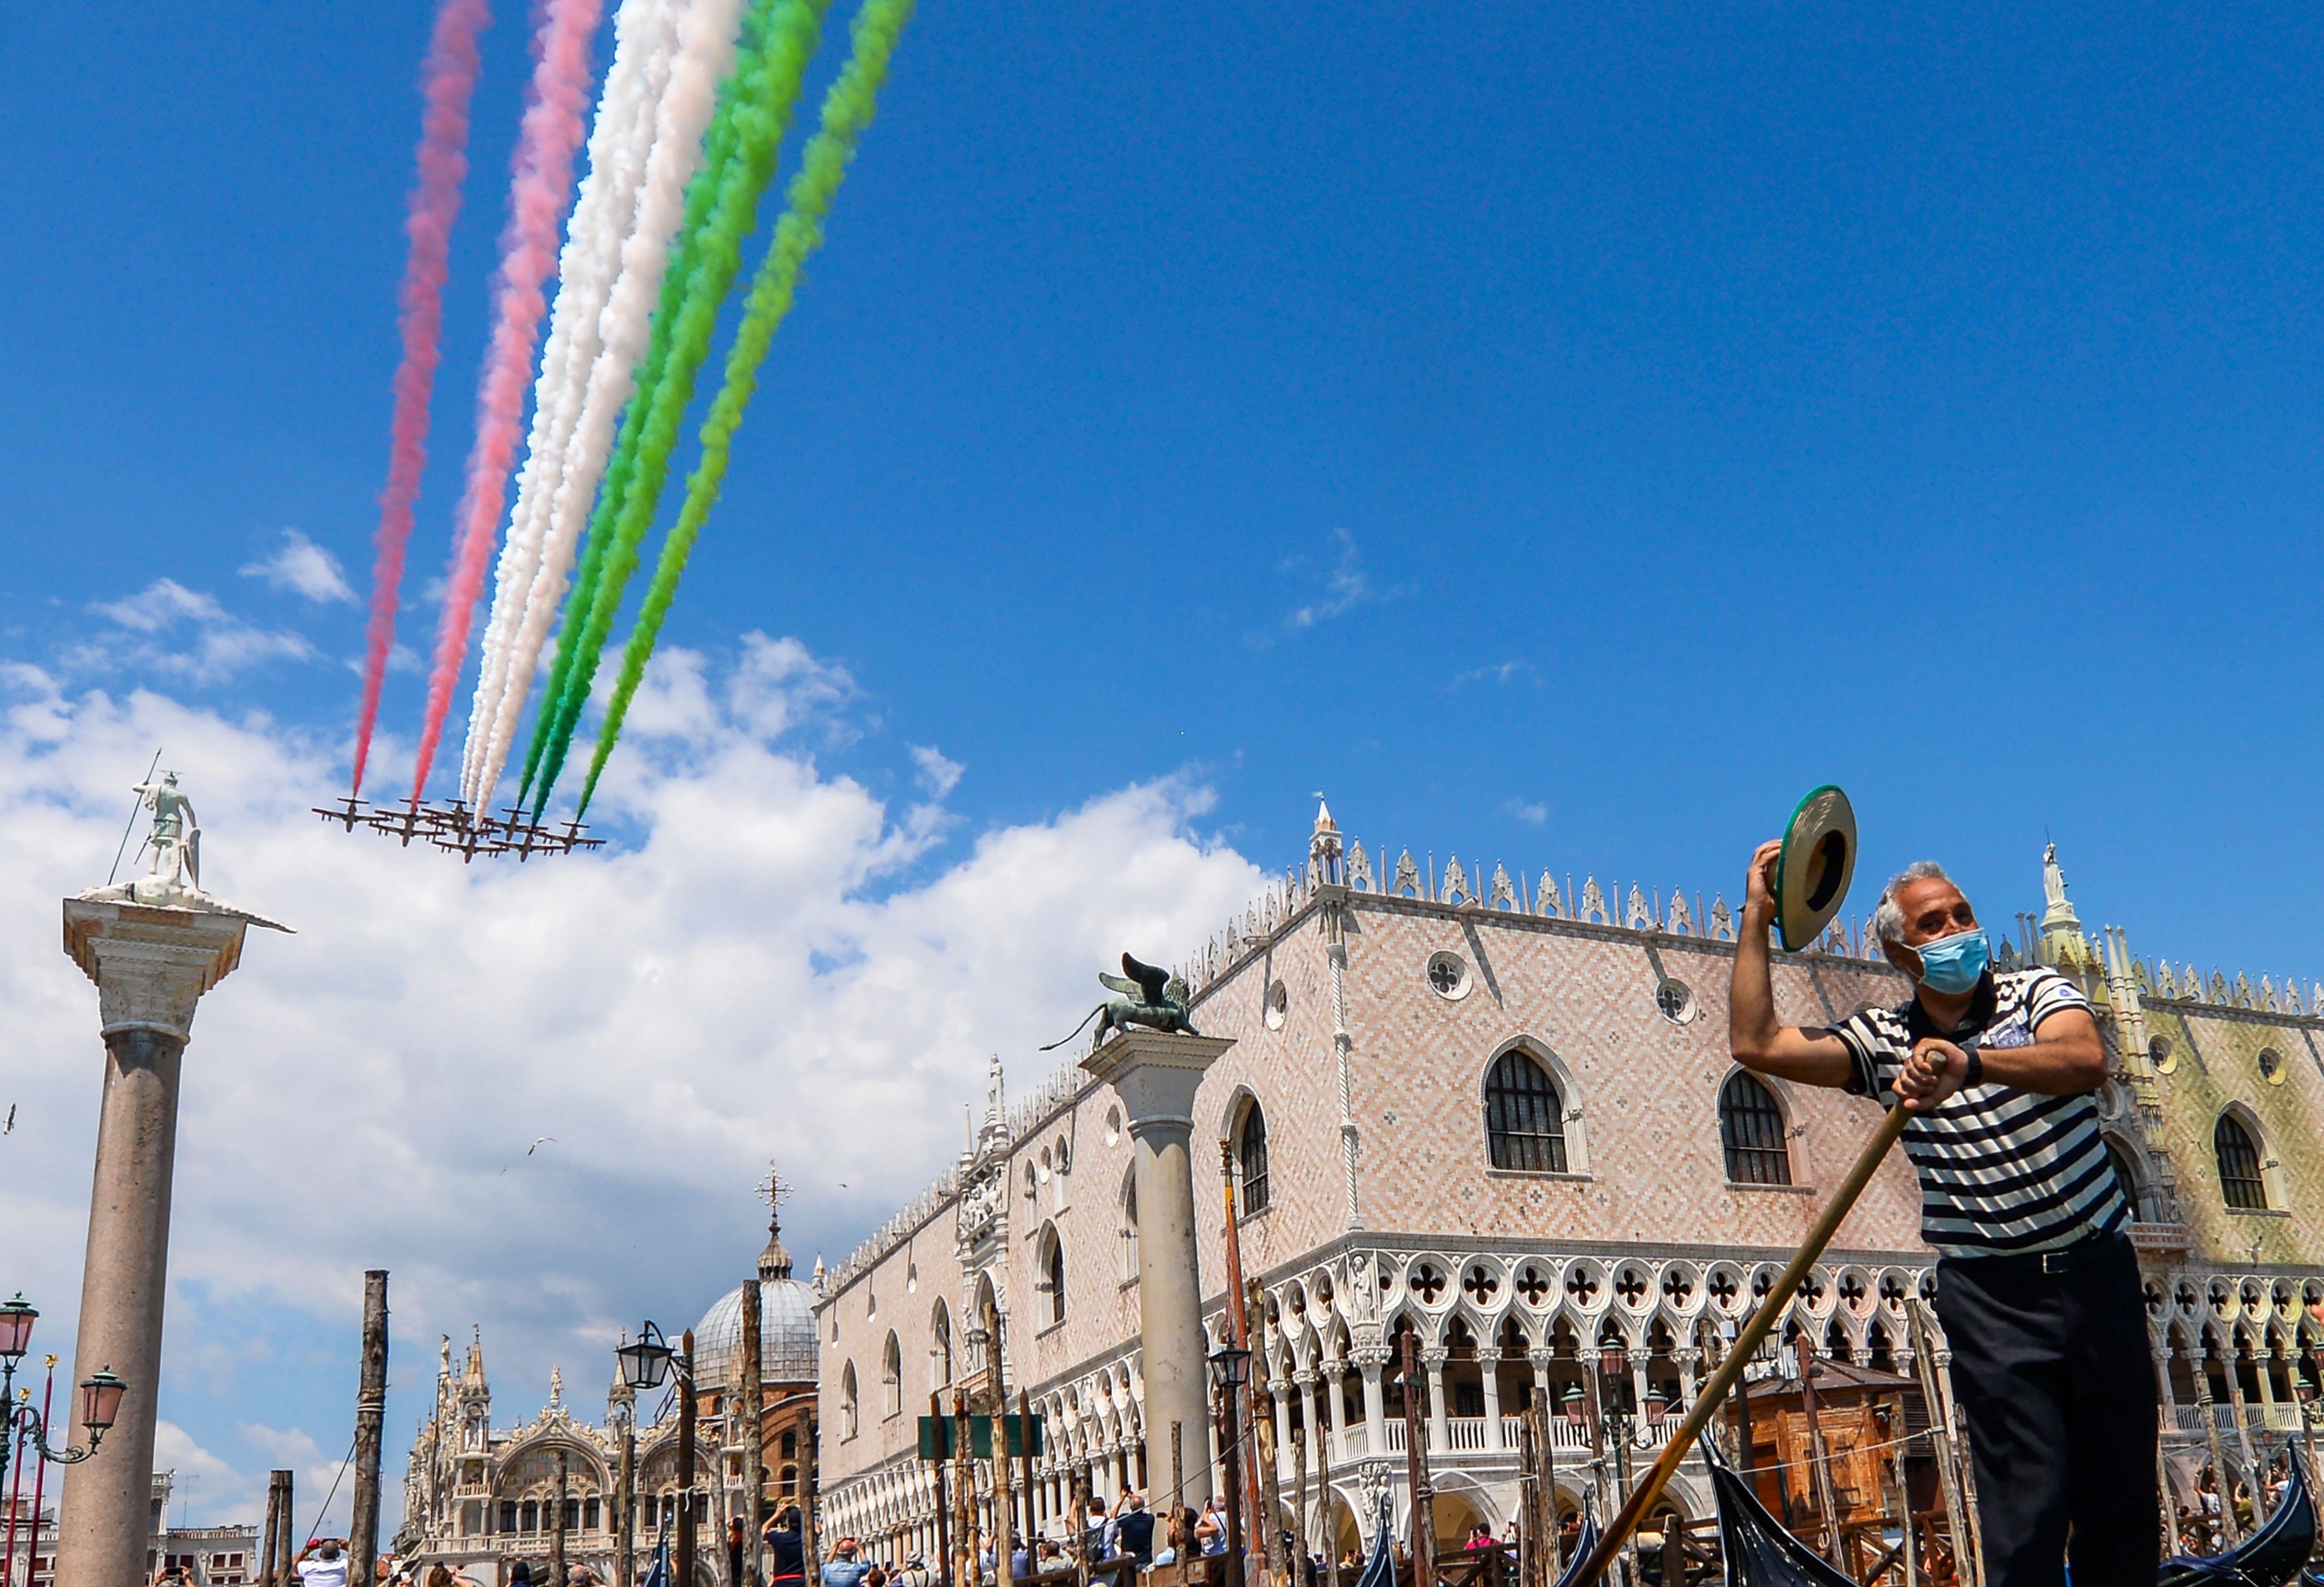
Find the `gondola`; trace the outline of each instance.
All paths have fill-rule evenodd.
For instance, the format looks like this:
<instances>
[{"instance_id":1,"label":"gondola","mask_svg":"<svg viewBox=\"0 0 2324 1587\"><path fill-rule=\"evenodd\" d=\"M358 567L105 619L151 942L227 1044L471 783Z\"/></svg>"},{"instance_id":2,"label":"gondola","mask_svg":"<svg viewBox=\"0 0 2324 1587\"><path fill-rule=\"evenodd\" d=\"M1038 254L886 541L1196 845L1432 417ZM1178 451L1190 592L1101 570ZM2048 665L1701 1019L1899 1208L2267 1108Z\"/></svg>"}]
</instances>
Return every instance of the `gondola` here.
<instances>
[{"instance_id":1,"label":"gondola","mask_svg":"<svg viewBox=\"0 0 2324 1587\"><path fill-rule=\"evenodd\" d=\"M1595 1518L1585 1513L1572 1561L1558 1579L1556 1587L1572 1587L1580 1578L1583 1565L1596 1548L1600 1535Z\"/></svg>"},{"instance_id":2,"label":"gondola","mask_svg":"<svg viewBox=\"0 0 2324 1587\"><path fill-rule=\"evenodd\" d=\"M1858 1587L1849 1578L1784 1528L1758 1499L1745 1479L1725 1464L1705 1441L1702 1447L1715 1490L1728 1587Z\"/></svg>"},{"instance_id":3,"label":"gondola","mask_svg":"<svg viewBox=\"0 0 2324 1587\"><path fill-rule=\"evenodd\" d=\"M2324 1587L2324 1571L2305 1568L2317 1541L2317 1512L2301 1460L2290 1461L2291 1480L2285 1497L2267 1520L2238 1546L2213 1556L2181 1555L2165 1562L2158 1578L2158 1587L2286 1587L2297 1577L2304 1587Z\"/></svg>"},{"instance_id":4,"label":"gondola","mask_svg":"<svg viewBox=\"0 0 2324 1587\"><path fill-rule=\"evenodd\" d=\"M1396 1587L1396 1572L1393 1550L1393 1501L1384 1495L1381 1499L1371 1555L1359 1578L1355 1587ZM1585 1516L1572 1562L1557 1580L1556 1587L1571 1587L1579 1578L1584 1562L1588 1560L1598 1541L1599 1532L1594 1518Z\"/></svg>"},{"instance_id":5,"label":"gondola","mask_svg":"<svg viewBox=\"0 0 2324 1587\"><path fill-rule=\"evenodd\" d=\"M1356 1587L1396 1587L1396 1573L1393 1555L1392 1528L1393 1506L1390 1499L1384 1494L1380 1499L1375 1531L1375 1539L1370 1556L1358 1579Z\"/></svg>"}]
</instances>

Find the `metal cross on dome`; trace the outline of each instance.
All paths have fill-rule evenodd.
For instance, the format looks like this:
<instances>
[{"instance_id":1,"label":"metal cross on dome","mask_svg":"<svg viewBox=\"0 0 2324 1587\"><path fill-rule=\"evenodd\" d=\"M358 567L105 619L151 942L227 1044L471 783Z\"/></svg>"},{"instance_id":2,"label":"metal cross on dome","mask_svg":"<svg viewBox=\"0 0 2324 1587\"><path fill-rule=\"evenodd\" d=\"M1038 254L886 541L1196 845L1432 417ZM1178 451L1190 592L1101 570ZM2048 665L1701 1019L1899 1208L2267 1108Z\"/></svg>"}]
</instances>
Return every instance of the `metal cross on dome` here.
<instances>
[{"instance_id":1,"label":"metal cross on dome","mask_svg":"<svg viewBox=\"0 0 2324 1587\"><path fill-rule=\"evenodd\" d=\"M771 1212L779 1213L780 1204L790 1198L794 1190L793 1186L779 1175L775 1162L770 1158L768 1173L756 1187L757 1196L770 1206Z\"/></svg>"}]
</instances>

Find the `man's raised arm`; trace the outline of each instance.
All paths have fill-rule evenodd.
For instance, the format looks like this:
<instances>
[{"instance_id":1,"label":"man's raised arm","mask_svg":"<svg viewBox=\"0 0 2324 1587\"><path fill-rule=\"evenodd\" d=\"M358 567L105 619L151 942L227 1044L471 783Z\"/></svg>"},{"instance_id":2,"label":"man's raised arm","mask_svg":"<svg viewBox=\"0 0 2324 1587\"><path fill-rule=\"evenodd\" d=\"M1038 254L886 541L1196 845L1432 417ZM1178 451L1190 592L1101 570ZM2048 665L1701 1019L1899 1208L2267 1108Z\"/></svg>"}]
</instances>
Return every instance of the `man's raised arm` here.
<instances>
[{"instance_id":1,"label":"man's raised arm","mask_svg":"<svg viewBox=\"0 0 2324 1587\"><path fill-rule=\"evenodd\" d=\"M1738 931L1738 945L1729 996L1729 1041L1732 1056L1746 1068L1808 1084L1839 1088L1849 1083L1853 1065L1846 1047L1833 1035L1780 1025L1775 1012L1771 977L1769 937L1775 909L1772 873L1783 845L1772 839L1755 851L1747 877L1745 904Z\"/></svg>"}]
</instances>

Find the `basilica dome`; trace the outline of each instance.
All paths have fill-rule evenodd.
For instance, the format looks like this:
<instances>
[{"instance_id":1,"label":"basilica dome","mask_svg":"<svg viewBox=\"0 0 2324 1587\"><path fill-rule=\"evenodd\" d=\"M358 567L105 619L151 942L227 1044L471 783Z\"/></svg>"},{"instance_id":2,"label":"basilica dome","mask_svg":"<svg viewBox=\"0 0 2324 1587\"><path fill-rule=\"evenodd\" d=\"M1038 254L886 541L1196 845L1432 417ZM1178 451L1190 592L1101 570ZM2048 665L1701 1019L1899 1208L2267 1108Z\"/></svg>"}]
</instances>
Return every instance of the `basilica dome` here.
<instances>
[{"instance_id":1,"label":"basilica dome","mask_svg":"<svg viewBox=\"0 0 2324 1587\"><path fill-rule=\"evenodd\" d=\"M812 1308L816 1298L811 1286L792 1277L792 1263L776 1228L770 1227L769 1244L760 1257L761 1382L816 1382L817 1376L817 1341ZM740 1361L742 1345L742 1288L739 1286L714 1303L695 1328L696 1379L706 1389L732 1383Z\"/></svg>"}]
</instances>

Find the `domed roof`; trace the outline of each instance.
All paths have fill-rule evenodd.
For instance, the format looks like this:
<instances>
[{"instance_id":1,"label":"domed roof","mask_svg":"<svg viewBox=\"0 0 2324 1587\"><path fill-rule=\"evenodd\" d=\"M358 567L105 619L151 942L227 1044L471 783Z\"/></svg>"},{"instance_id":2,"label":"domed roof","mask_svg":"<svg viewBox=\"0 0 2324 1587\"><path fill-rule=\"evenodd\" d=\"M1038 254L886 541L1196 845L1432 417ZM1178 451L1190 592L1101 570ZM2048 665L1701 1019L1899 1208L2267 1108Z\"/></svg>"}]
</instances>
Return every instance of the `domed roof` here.
<instances>
[{"instance_id":1,"label":"domed roof","mask_svg":"<svg viewBox=\"0 0 2324 1587\"><path fill-rule=\"evenodd\" d=\"M787 1278L761 1281L761 1383L815 1381L817 1377L817 1342L812 1309L814 1293L807 1283ZM732 1382L740 1361L742 1341L742 1290L740 1285L713 1305L695 1328L697 1379L706 1387Z\"/></svg>"},{"instance_id":2,"label":"domed roof","mask_svg":"<svg viewBox=\"0 0 2324 1587\"><path fill-rule=\"evenodd\" d=\"M770 1219L769 1243L760 1258L761 1383L815 1381L817 1377L817 1341L813 1313L815 1295L811 1286L793 1278L791 1259L780 1241L778 1223ZM710 1307L695 1329L696 1379L706 1385L732 1382L738 1369L742 1342L742 1289L739 1285Z\"/></svg>"}]
</instances>

